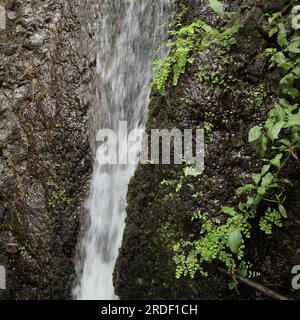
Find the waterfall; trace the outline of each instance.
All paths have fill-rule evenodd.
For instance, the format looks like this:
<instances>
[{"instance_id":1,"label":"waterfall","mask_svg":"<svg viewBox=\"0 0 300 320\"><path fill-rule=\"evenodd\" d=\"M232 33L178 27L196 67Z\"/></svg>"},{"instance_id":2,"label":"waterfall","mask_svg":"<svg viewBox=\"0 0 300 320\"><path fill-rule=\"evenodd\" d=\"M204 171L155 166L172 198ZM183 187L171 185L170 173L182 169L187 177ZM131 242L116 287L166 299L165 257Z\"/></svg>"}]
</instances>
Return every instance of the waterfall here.
<instances>
[{"instance_id":1,"label":"waterfall","mask_svg":"<svg viewBox=\"0 0 300 320\"><path fill-rule=\"evenodd\" d=\"M109 299L118 299L114 291L112 276L119 249L121 245L125 221L126 196L129 182L135 171L135 164L102 165L101 152L102 145L97 142L95 137L100 129L106 128L114 130L119 135L119 121L127 121L128 130L143 128L147 114L147 109L149 102L149 87L152 77L152 61L156 57L158 47L166 38L166 33L162 25L167 21L169 0L112 0L106 1L94 0L93 5L94 22L88 26L94 32L93 45L96 57L96 73L93 79L93 105L90 115L92 148L95 158L89 198L86 204L86 211L88 215L88 223L86 233L81 242L81 267L73 294L76 299L104 300ZM121 150L127 141L122 141L126 136L126 132L121 132L118 144ZM132 147L130 157L138 156L138 150Z\"/></svg>"}]
</instances>

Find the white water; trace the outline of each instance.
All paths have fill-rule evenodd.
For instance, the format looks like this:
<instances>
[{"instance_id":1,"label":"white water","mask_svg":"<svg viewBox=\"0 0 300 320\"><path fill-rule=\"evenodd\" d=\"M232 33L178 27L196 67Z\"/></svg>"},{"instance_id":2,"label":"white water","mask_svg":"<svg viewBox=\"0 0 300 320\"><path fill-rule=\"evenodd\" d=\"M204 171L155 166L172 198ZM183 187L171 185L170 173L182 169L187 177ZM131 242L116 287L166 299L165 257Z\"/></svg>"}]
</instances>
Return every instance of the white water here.
<instances>
[{"instance_id":1,"label":"white water","mask_svg":"<svg viewBox=\"0 0 300 320\"><path fill-rule=\"evenodd\" d=\"M120 121L128 121L128 130L142 128L145 121L149 99L149 86L152 76L152 61L156 55L159 44L165 40L166 34L160 26L167 21L167 6L170 0L113 0L105 1L97 0L95 7L99 11L99 16L96 20L96 43L94 47L97 55L97 73L94 80L94 105L91 114L92 131L95 135L100 128L109 128L118 131ZM112 276L123 235L128 184L135 171L135 165L114 165L106 166L100 165L101 147L94 141L91 146L95 151L95 161L90 190L90 195L86 205L89 220L86 234L82 241L81 265L78 282L74 290L74 298L96 300L117 299L114 290ZM132 156L138 155L138 149L130 150ZM119 145L124 146L124 141L118 141Z\"/></svg>"}]
</instances>

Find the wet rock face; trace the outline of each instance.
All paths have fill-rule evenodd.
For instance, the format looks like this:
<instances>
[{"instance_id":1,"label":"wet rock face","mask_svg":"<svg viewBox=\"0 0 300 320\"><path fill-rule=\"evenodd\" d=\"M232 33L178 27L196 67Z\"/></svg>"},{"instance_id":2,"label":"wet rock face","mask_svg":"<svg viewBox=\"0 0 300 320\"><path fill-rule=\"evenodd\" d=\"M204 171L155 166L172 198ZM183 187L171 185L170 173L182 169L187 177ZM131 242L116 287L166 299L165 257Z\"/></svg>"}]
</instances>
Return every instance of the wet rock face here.
<instances>
[{"instance_id":1,"label":"wet rock face","mask_svg":"<svg viewBox=\"0 0 300 320\"><path fill-rule=\"evenodd\" d=\"M199 230L191 221L192 214L198 210L207 212L212 216L222 218L221 205L235 206L239 201L235 196L235 189L241 186L261 164L247 140L249 130L254 124L264 121L278 94L278 82L280 75L268 69L268 61L260 54L272 44L266 35L261 17L268 10L275 11L281 9L286 5L286 1L260 1L249 1L244 4L241 18L244 26L237 37L237 44L229 53L219 47L213 47L205 53L195 54L193 64L189 65L179 84L176 88L169 84L166 99L153 91L150 107L147 130L162 128L196 129L206 127L206 140L205 171L202 176L188 179L178 194L173 186L165 186L161 182L165 180L178 182L182 173L182 166L166 166L140 165L129 187L126 226L122 246L115 270L114 279L117 294L123 299L228 299L236 298L251 299L261 298L254 292L241 287L240 297L228 290L228 281L216 272L216 266L207 266L210 276L206 279L197 276L194 280L186 278L175 280L175 268L172 248L173 244ZM289 211L289 219L282 230L276 230L273 236L266 236L257 232L248 246L247 259L254 263L253 269L260 272L265 285L291 297L299 298L299 293L291 291L291 270L299 256L300 243L299 234L299 202L297 194L298 186L290 191L287 207ZM184 1L188 8L185 18L187 23L200 19L217 26L220 22L203 1ZM207 75L214 74L218 76L213 81L201 82L196 74L200 68ZM300 168L296 164L290 169L290 175L295 182L299 176ZM241 5L241 1L227 1L228 9L235 10ZM192 198L196 192L201 192L202 196L198 198Z\"/></svg>"},{"instance_id":2,"label":"wet rock face","mask_svg":"<svg viewBox=\"0 0 300 320\"><path fill-rule=\"evenodd\" d=\"M7 14L7 28L0 31L0 89L0 264L7 267L7 291L0 291L0 299L60 299L69 297L74 273L74 255L77 238L78 219L87 190L87 181L90 174L90 159L87 124L87 104L81 100L81 83L85 73L76 54L79 29L76 13L76 1L55 1L11 0L4 3Z\"/></svg>"}]
</instances>

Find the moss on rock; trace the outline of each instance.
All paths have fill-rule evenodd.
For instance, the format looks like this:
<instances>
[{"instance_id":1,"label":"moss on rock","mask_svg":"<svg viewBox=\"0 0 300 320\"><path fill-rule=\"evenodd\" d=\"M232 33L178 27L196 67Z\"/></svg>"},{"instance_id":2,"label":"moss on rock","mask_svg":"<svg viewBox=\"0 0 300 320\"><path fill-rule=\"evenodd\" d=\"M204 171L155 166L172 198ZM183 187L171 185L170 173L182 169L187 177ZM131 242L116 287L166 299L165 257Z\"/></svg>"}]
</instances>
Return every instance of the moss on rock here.
<instances>
[{"instance_id":1,"label":"moss on rock","mask_svg":"<svg viewBox=\"0 0 300 320\"><path fill-rule=\"evenodd\" d=\"M244 1L240 19L244 25L237 37L237 44L229 51L216 45L203 53L197 53L193 56L194 62L190 64L176 88L168 81L166 96L162 97L156 91L152 92L147 125L147 130L162 128L196 129L205 127L205 123L210 123L213 128L210 139L206 141L205 162L205 173L198 177L189 177L183 184L178 193L172 184L161 183L164 181L179 181L182 171L182 166L166 166L140 165L129 187L126 226L124 234L123 243L115 269L114 280L117 294L123 299L204 299L261 298L255 292L241 287L241 296L229 290L227 280L216 271L216 265L208 265L209 278L202 278L197 275L194 279L186 278L176 280L172 246L175 242L188 238L190 234L197 231L197 226L190 221L195 211L208 212L211 217L222 217L222 205L236 205L238 200L235 196L235 189L247 180L250 172L259 168L261 162L248 143L248 133L253 124L264 120L278 95L278 81L280 77L277 70L269 71L267 59L263 53L269 45L269 39L263 31L262 20L264 12L283 9L287 1L268 1L263 4L259 1ZM247 258L254 262L254 269L262 273L262 282L275 289L290 296L297 297L297 293L292 291L290 283L292 265L291 261L295 261L300 244L295 225L299 227L296 211L299 204L293 196L295 190L291 190L289 222L273 236L259 235L248 245ZM219 26L220 20L203 1L183 1L187 8L184 19L186 23L201 19L215 26ZM234 75L234 80L225 87L210 81L199 81L198 71L205 69L205 74L218 73L218 79L226 79ZM240 8L242 1L225 1L227 6L232 10ZM297 176L300 171L298 166L293 169ZM202 197L192 197L199 191ZM282 240L289 249L285 252Z\"/></svg>"}]
</instances>

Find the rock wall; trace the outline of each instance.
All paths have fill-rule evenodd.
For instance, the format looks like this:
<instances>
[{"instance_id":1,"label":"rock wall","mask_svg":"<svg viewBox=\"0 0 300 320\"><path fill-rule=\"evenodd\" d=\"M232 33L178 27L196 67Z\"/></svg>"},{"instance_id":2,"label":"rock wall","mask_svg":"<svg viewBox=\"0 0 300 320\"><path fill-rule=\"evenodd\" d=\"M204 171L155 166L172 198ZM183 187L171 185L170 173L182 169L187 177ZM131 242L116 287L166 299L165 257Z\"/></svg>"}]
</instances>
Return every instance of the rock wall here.
<instances>
[{"instance_id":1,"label":"rock wall","mask_svg":"<svg viewBox=\"0 0 300 320\"><path fill-rule=\"evenodd\" d=\"M82 211L82 204L87 192L87 181L90 174L91 163L88 140L87 115L88 103L81 98L81 84L85 75L85 70L80 64L78 57L78 39L80 28L76 11L76 1L61 1L7 0L0 3L6 7L7 21L6 29L0 31L0 183L0 264L7 268L7 290L0 291L0 299L60 299L69 297L74 275L74 253L77 240L79 215Z\"/></svg>"},{"instance_id":2,"label":"rock wall","mask_svg":"<svg viewBox=\"0 0 300 320\"><path fill-rule=\"evenodd\" d=\"M76 1L2 0L0 4L5 6L7 13L7 28L0 31L0 264L7 268L7 290L0 291L0 299L68 299L74 278L74 258L79 229L79 219L83 211L82 204L86 196L91 167L91 160L87 129L89 97L81 92L89 82L89 69L96 67L92 57L81 60L79 45L80 29ZM178 180L182 171L181 166L164 166L140 165L129 186L126 228L123 243L115 270L114 281L118 295L123 299L163 299L178 298L205 299L262 298L251 290L241 287L241 296L228 290L227 280L216 272L216 265L207 266L211 275L206 279L197 276L194 280L186 278L175 280L175 268L172 249L173 244L194 230L190 220L193 213L200 209L218 217L222 204L236 205L234 191L260 163L246 139L250 127L264 119L278 94L277 86L280 76L276 70L269 71L267 60L260 54L271 45L262 16L264 12L274 12L286 7L288 0L225 1L231 11L241 7L244 26L237 38L237 44L230 53L217 47L212 47L208 52L196 54L194 63L189 65L178 86L168 85L167 96L163 97L153 90L146 130L154 128L202 128L207 123L212 130L206 143L206 169L202 177L190 178L177 194L172 186L161 185L162 180ZM295 184L288 195L287 206L289 217L284 227L269 237L257 232L248 247L247 256L254 264L254 269L260 272L263 284L291 297L299 298L299 293L291 290L291 267L300 263L300 221L299 217L300 167L295 165L287 170ZM187 24L199 18L216 26L220 25L220 19L209 9L204 0L184 1L187 9L184 19ZM200 83L195 74L200 67L210 74L215 73L219 76L214 83ZM200 200L191 196L199 190L203 195Z\"/></svg>"},{"instance_id":3,"label":"rock wall","mask_svg":"<svg viewBox=\"0 0 300 320\"><path fill-rule=\"evenodd\" d=\"M228 281L216 271L218 265L207 266L210 275L207 279L196 276L195 279L183 278L176 281L172 245L181 239L186 239L191 232L197 232L197 228L190 222L194 211L208 212L210 216L219 217L222 205L237 205L235 191L260 164L258 157L248 143L248 133L250 128L264 119L278 95L278 83L280 76L276 70L269 70L267 58L260 54L274 43L270 43L263 16L264 12L275 12L284 8L290 1L224 1L230 11L241 9L241 20L244 25L237 36L237 45L229 52L216 45L204 53L194 54L195 61L188 66L177 87L168 84L166 97L162 97L154 90L152 94L147 125L148 133L151 129L172 128L187 129L208 127L206 138L205 172L202 176L189 178L178 194L174 190L174 186L167 186L161 183L164 180L178 181L182 173L182 166L140 165L129 187L126 226L123 243L115 270L114 279L117 294L123 299L261 299L255 291L240 287L240 295L228 290ZM291 286L291 271L293 266L300 263L300 231L299 208L300 168L297 164L289 169L291 178L296 184L290 191L287 205L289 216L284 228L275 232L271 237L255 231L255 235L247 247L247 258L254 263L253 269L261 273L261 282L271 288L291 297L299 298L299 292L293 292ZM188 7L184 19L187 24L199 19L216 26L220 26L220 20L207 5L206 0L180 1ZM207 75L215 73L218 77L209 83L201 83L196 75L198 68L204 69ZM200 191L204 195L200 198L193 198L193 194Z\"/></svg>"}]
</instances>

